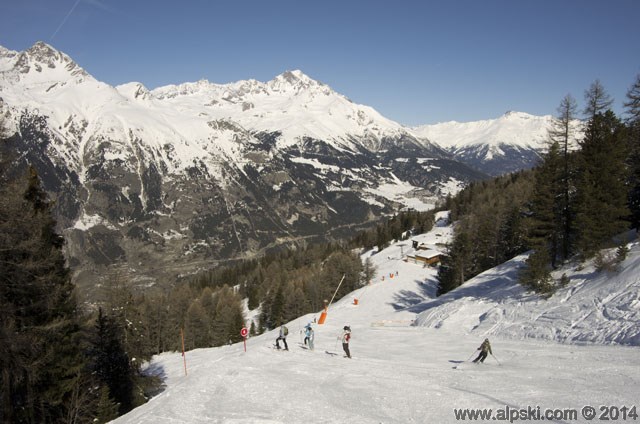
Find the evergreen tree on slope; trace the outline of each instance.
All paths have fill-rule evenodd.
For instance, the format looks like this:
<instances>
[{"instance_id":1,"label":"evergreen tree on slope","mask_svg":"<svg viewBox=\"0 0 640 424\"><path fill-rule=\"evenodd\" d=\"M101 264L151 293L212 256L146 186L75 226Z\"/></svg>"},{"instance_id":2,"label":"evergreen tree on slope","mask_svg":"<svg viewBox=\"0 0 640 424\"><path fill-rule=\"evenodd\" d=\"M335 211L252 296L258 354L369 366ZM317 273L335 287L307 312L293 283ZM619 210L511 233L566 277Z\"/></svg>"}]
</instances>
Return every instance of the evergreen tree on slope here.
<instances>
[{"instance_id":1,"label":"evergreen tree on slope","mask_svg":"<svg viewBox=\"0 0 640 424\"><path fill-rule=\"evenodd\" d=\"M631 220L632 228L640 229L640 74L637 74L635 82L626 94L627 100L624 104L627 117L629 148L631 149L628 162L630 170L629 189L629 206L632 215Z\"/></svg>"},{"instance_id":2,"label":"evergreen tree on slope","mask_svg":"<svg viewBox=\"0 0 640 424\"><path fill-rule=\"evenodd\" d=\"M51 214L51 205L42 189L36 172L31 168L28 182L3 180L0 189L0 382L2 421L15 423L44 422L60 422L68 419L71 399L85 364L81 350L79 321L74 290L62 250L64 239L55 232L55 222Z\"/></svg>"},{"instance_id":3,"label":"evergreen tree on slope","mask_svg":"<svg viewBox=\"0 0 640 424\"><path fill-rule=\"evenodd\" d=\"M604 113L599 113L589 122L578 159L576 214L577 249L583 257L590 257L599 249L608 245L612 237L627 229L629 225L628 219L630 212L627 205L628 195L626 184L628 175L626 160L628 155L628 146L626 136L626 129L620 120L609 110Z\"/></svg>"}]
</instances>

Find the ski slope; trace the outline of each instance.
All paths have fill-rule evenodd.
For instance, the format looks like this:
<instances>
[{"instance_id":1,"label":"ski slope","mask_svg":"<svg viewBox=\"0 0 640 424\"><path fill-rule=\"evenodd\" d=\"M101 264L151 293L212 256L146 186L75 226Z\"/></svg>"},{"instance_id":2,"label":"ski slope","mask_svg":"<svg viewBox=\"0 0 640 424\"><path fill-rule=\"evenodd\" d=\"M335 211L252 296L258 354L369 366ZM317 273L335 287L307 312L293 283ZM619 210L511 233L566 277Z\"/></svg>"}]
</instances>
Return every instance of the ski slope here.
<instances>
[{"instance_id":1,"label":"ski slope","mask_svg":"<svg viewBox=\"0 0 640 424\"><path fill-rule=\"evenodd\" d=\"M393 245L379 253L365 252L377 268L377 277L369 284L331 305L324 325L315 325L315 351L303 347L301 329L320 314L310 314L289 323L289 352L272 349L278 330L248 339L246 353L242 344L186 352L187 375L181 353L167 353L154 357L147 370L165 378L165 390L145 404L113 422L126 423L458 423L453 410L491 408L493 414L513 408L576 414L575 419L553 419L546 422L589 422L582 416L582 407L593 406L600 415L600 406L640 407L640 380L638 327L640 246L633 242L619 274L603 276L587 267L567 271L573 283L546 301L522 290L514 280L521 257L479 276L447 295L435 300L435 270L401 260L413 250L410 240ZM449 237L452 228L440 224L429 233L412 238L435 248ZM485 336L491 339L494 355L478 366L470 362ZM351 359L344 358L338 338L344 325L352 326Z\"/></svg>"}]
</instances>

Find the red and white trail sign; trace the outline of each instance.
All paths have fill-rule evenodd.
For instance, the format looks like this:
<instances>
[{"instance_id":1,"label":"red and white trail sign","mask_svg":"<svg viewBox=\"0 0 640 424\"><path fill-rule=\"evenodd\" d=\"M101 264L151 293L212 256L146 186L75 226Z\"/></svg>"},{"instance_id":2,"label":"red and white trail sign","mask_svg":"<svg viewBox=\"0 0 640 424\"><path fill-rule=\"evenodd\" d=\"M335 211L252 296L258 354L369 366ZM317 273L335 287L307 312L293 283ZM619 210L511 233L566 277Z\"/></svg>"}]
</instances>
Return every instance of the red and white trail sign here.
<instances>
[{"instance_id":1,"label":"red and white trail sign","mask_svg":"<svg viewBox=\"0 0 640 424\"><path fill-rule=\"evenodd\" d=\"M240 332L240 333L243 338L244 346L244 350L246 353L246 338L248 334L248 331L246 327L243 327Z\"/></svg>"}]
</instances>

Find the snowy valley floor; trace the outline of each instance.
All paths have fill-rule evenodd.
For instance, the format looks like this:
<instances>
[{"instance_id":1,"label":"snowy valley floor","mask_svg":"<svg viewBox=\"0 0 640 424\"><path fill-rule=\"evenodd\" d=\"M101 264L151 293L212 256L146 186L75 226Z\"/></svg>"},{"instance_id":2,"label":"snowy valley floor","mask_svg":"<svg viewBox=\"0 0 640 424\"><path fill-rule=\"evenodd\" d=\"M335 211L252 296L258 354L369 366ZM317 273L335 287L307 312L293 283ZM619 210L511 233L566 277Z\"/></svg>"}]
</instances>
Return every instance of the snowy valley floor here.
<instances>
[{"instance_id":1,"label":"snowy valley floor","mask_svg":"<svg viewBox=\"0 0 640 424\"><path fill-rule=\"evenodd\" d=\"M115 421L119 423L442 423L457 423L454 409L492 409L494 415L503 408L576 410L577 418L545 422L598 422L602 406L640 408L640 347L615 345L616 340L638 341L638 317L640 310L640 246L634 244L620 274L604 277L585 267L572 274L573 284L546 301L524 292L514 281L521 258L474 279L448 297L435 300L435 270L400 260L409 248L398 244L370 257L379 271L376 281L331 305L325 325L316 325L315 351L304 349L300 330L320 314L307 315L288 324L290 352L272 350L277 331L248 339L246 354L242 344L187 352L187 376L180 353L165 353L154 358L149 369L165 377L166 389L147 403ZM351 348L354 359L344 358L338 337L344 324L351 326L353 333ZM470 363L485 336L491 340L495 357L489 356L483 365ZM450 228L440 227L418 239L432 245L446 237ZM583 406L596 407L597 419L590 421L582 417ZM582 343L590 340L606 344Z\"/></svg>"}]
</instances>

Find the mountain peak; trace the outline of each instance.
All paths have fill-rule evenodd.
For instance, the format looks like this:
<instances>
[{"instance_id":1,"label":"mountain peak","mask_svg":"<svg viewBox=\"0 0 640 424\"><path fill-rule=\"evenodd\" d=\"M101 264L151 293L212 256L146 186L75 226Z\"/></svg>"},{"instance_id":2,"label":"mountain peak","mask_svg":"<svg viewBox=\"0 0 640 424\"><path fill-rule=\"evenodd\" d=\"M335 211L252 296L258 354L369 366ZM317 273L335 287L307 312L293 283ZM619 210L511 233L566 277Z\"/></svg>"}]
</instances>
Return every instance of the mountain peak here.
<instances>
[{"instance_id":1,"label":"mountain peak","mask_svg":"<svg viewBox=\"0 0 640 424\"><path fill-rule=\"evenodd\" d=\"M50 45L42 41L37 41L33 46L26 51L28 53L33 57L40 57L42 58L55 56L61 54L61 53Z\"/></svg>"},{"instance_id":2,"label":"mountain peak","mask_svg":"<svg viewBox=\"0 0 640 424\"><path fill-rule=\"evenodd\" d=\"M287 91L294 90L298 92L314 87L324 88L326 92L327 86L311 78L299 70L295 70L291 71L287 70L268 83L268 86L275 91Z\"/></svg>"},{"instance_id":3,"label":"mountain peak","mask_svg":"<svg viewBox=\"0 0 640 424\"><path fill-rule=\"evenodd\" d=\"M524 112L510 110L506 112L505 112L503 116L501 117L508 119L525 119L536 118L535 116Z\"/></svg>"},{"instance_id":4,"label":"mountain peak","mask_svg":"<svg viewBox=\"0 0 640 424\"><path fill-rule=\"evenodd\" d=\"M17 61L14 67L20 74L28 74L33 70L40 73L46 68L51 69L65 68L72 76L88 76L88 73L73 61L70 57L54 48L48 44L42 41L38 41L30 48L20 53Z\"/></svg>"},{"instance_id":5,"label":"mountain peak","mask_svg":"<svg viewBox=\"0 0 640 424\"><path fill-rule=\"evenodd\" d=\"M295 70L291 71L287 70L278 77L280 77L293 84L299 81L310 81L311 79L301 71L299 70Z\"/></svg>"}]
</instances>

